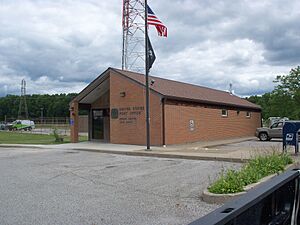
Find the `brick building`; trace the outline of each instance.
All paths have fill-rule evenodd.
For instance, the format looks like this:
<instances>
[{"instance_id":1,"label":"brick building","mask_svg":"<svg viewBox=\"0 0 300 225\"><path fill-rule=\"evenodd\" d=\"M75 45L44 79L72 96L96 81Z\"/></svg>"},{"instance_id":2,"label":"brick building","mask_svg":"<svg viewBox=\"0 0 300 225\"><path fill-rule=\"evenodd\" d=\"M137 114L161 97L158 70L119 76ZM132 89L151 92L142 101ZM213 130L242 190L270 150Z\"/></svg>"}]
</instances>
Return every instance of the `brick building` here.
<instances>
[{"instance_id":1,"label":"brick building","mask_svg":"<svg viewBox=\"0 0 300 225\"><path fill-rule=\"evenodd\" d=\"M213 89L155 77L150 77L151 90L150 91L150 113L151 145L161 145L178 144L191 142L235 138L240 137L253 136L256 128L261 126L261 109L259 106L226 92ZM71 123L71 138L72 142L78 142L78 110L83 109L88 110L89 114L88 124L89 136L89 140L100 140L112 143L135 144L142 145L146 144L145 112L145 77L141 74L112 68L108 68L81 92L78 95L70 104Z\"/></svg>"}]
</instances>

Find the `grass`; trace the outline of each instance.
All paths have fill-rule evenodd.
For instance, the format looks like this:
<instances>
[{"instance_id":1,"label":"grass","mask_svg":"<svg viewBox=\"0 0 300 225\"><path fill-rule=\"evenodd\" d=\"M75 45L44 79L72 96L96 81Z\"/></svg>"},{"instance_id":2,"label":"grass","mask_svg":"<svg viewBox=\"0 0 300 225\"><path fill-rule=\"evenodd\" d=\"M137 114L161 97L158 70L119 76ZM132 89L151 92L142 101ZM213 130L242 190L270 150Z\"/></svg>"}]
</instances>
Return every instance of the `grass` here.
<instances>
[{"instance_id":1,"label":"grass","mask_svg":"<svg viewBox=\"0 0 300 225\"><path fill-rule=\"evenodd\" d=\"M224 194L235 193L244 191L244 187L250 184L256 183L262 178L272 174L278 173L284 170L287 165L292 163L293 161L290 155L285 154L281 154L274 150L271 154L265 155L260 155L253 158L247 163L238 171L231 169L226 171L222 171L219 179L214 182L208 189L212 193L220 194Z\"/></svg>"},{"instance_id":2,"label":"grass","mask_svg":"<svg viewBox=\"0 0 300 225\"><path fill-rule=\"evenodd\" d=\"M2 131L4 132L0 132L0 144L55 144L70 143L70 137L68 136L62 136L64 141L59 143L55 142L55 138L52 133L51 135L43 134L36 134L26 133L12 132L8 132ZM87 137L83 136L79 136L79 141L87 141Z\"/></svg>"}]
</instances>

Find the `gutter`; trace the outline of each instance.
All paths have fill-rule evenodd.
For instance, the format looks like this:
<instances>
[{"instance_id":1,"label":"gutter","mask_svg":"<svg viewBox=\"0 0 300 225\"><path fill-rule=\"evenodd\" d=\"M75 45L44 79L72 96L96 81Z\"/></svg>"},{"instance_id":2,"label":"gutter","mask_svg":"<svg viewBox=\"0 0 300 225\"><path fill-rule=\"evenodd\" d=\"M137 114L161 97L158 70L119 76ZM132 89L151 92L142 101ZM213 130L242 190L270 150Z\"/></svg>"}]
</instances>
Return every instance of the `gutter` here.
<instances>
[{"instance_id":1,"label":"gutter","mask_svg":"<svg viewBox=\"0 0 300 225\"><path fill-rule=\"evenodd\" d=\"M259 107L254 107L248 106L250 107L234 104L229 103L215 102L203 100L190 99L181 97L167 96L165 96L165 99L168 100L172 100L183 101L193 103L203 104L208 105L216 106L233 107L237 108L242 109L254 110L258 112L260 112L263 110Z\"/></svg>"}]
</instances>

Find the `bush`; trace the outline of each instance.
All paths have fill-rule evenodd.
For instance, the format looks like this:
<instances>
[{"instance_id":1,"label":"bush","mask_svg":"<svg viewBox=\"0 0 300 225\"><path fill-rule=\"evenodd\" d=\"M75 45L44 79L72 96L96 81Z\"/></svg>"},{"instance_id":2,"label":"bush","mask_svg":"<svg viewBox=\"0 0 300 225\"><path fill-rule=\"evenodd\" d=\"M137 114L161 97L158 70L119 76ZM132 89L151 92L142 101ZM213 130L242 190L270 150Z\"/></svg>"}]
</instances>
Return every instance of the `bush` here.
<instances>
[{"instance_id":1,"label":"bush","mask_svg":"<svg viewBox=\"0 0 300 225\"><path fill-rule=\"evenodd\" d=\"M285 166L293 162L291 156L284 154L280 154L274 151L268 155L264 155L256 156L243 166L241 170L237 171L231 169L226 172L222 171L219 179L214 182L208 189L211 193L222 194L235 193L243 191L245 186L257 182L262 178L266 176L284 171Z\"/></svg>"}]
</instances>

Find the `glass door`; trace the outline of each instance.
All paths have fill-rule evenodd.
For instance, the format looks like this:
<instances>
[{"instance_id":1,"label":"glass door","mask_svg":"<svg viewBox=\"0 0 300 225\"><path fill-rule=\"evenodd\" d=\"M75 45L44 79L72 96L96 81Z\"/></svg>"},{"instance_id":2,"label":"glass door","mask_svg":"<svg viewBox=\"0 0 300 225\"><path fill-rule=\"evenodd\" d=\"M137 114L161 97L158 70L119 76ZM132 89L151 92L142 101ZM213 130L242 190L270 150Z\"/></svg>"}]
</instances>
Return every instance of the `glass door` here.
<instances>
[{"instance_id":1,"label":"glass door","mask_svg":"<svg viewBox=\"0 0 300 225\"><path fill-rule=\"evenodd\" d=\"M97 110L93 110L92 115L92 139L104 139L104 110L100 109L95 109Z\"/></svg>"}]
</instances>

